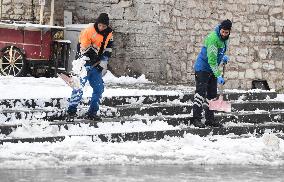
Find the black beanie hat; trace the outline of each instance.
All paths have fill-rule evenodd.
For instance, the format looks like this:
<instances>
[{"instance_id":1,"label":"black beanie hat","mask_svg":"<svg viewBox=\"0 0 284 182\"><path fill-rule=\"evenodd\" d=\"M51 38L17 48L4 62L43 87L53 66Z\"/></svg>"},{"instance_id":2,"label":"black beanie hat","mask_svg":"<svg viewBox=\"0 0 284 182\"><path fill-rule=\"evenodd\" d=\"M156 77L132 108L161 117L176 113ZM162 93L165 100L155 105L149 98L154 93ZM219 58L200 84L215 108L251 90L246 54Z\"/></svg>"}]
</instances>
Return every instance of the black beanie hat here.
<instances>
[{"instance_id":1,"label":"black beanie hat","mask_svg":"<svg viewBox=\"0 0 284 182\"><path fill-rule=\"evenodd\" d=\"M107 13L101 13L97 19L98 20L95 22L100 23L107 25L108 27L109 23L109 18Z\"/></svg>"},{"instance_id":2,"label":"black beanie hat","mask_svg":"<svg viewBox=\"0 0 284 182\"><path fill-rule=\"evenodd\" d=\"M232 22L228 19L226 21L225 19L222 23L221 21L220 29L229 30L231 30L232 26Z\"/></svg>"}]
</instances>

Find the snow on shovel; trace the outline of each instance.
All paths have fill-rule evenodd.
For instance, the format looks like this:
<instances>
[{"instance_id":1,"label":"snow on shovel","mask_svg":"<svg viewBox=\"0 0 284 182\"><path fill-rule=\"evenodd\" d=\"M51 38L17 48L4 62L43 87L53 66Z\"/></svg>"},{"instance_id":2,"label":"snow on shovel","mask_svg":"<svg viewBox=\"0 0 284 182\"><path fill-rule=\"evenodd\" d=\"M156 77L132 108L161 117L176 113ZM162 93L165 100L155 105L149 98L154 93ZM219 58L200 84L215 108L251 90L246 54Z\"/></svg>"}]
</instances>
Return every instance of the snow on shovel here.
<instances>
[{"instance_id":1,"label":"snow on shovel","mask_svg":"<svg viewBox=\"0 0 284 182\"><path fill-rule=\"evenodd\" d=\"M217 100L213 100L215 99L209 101L209 110L213 110L227 112L231 112L231 103L228 102L223 100L223 95L220 94L219 98Z\"/></svg>"},{"instance_id":2,"label":"snow on shovel","mask_svg":"<svg viewBox=\"0 0 284 182\"><path fill-rule=\"evenodd\" d=\"M223 100L223 85L221 85L220 90L220 94L218 99L213 99L209 101L209 110L213 110L227 112L231 112L231 103L228 102ZM224 78L225 68L225 64L223 64L223 76Z\"/></svg>"}]
</instances>

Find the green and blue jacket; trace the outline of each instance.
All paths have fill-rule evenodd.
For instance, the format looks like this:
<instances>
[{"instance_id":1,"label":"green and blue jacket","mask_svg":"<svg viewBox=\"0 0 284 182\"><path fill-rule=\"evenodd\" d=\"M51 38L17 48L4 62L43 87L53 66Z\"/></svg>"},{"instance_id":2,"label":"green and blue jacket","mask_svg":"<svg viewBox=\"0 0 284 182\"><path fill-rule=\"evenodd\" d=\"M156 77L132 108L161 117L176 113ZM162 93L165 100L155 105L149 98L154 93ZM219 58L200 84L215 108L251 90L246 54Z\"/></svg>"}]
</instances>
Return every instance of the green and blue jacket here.
<instances>
[{"instance_id":1,"label":"green and blue jacket","mask_svg":"<svg viewBox=\"0 0 284 182\"><path fill-rule=\"evenodd\" d=\"M221 75L221 73L218 67L222 60L223 56L224 56L227 49L227 40L225 41L221 39L220 30L220 25L218 25L215 29L215 31L211 32L206 38L204 42L204 45L201 50L194 65L194 69L196 72L199 71L203 71L211 73L213 73L215 77L217 77Z\"/></svg>"}]
</instances>

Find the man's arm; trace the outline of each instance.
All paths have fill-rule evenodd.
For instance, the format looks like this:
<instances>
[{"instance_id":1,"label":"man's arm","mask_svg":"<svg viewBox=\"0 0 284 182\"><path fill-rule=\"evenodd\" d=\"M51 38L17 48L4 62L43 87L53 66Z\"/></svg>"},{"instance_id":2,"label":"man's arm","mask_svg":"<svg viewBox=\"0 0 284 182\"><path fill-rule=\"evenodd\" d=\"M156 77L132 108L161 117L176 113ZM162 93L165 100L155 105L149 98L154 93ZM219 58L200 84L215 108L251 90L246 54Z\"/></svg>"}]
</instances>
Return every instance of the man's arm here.
<instances>
[{"instance_id":1,"label":"man's arm","mask_svg":"<svg viewBox=\"0 0 284 182\"><path fill-rule=\"evenodd\" d=\"M112 33L110 33L107 39L108 40L107 45L105 49L103 54L102 55L100 61L101 59L100 65L102 69L102 75L104 76L106 74L107 70L108 61L111 56L112 52L113 41L113 37Z\"/></svg>"},{"instance_id":2,"label":"man's arm","mask_svg":"<svg viewBox=\"0 0 284 182\"><path fill-rule=\"evenodd\" d=\"M221 73L218 67L217 59L218 53L218 48L216 44L216 40L215 42L214 39L212 40L208 40L207 47L207 52L208 62L216 78L222 75L221 74Z\"/></svg>"},{"instance_id":3,"label":"man's arm","mask_svg":"<svg viewBox=\"0 0 284 182\"><path fill-rule=\"evenodd\" d=\"M113 36L112 32L108 35L107 39L108 43L107 41L107 45L105 49L103 55L102 53L101 61L108 61L112 54L113 40Z\"/></svg>"}]
</instances>

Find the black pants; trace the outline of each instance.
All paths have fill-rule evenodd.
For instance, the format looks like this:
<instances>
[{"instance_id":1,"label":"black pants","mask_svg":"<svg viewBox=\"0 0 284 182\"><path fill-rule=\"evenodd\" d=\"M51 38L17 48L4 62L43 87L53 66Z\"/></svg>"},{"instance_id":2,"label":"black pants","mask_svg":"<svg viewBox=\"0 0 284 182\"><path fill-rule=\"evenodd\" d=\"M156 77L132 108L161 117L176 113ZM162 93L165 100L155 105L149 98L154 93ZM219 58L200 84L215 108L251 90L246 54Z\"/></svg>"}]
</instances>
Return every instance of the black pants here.
<instances>
[{"instance_id":1,"label":"black pants","mask_svg":"<svg viewBox=\"0 0 284 182\"><path fill-rule=\"evenodd\" d=\"M196 89L194 97L193 110L193 118L199 120L201 120L203 107L204 107L205 113L205 117L206 121L213 121L214 119L214 111L209 110L208 103L210 99L216 98L217 94L217 80L213 73L210 73L202 71L199 71L195 73L196 87Z\"/></svg>"}]
</instances>

